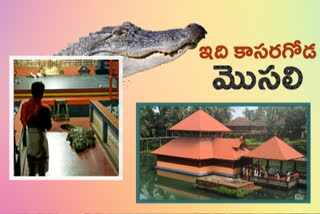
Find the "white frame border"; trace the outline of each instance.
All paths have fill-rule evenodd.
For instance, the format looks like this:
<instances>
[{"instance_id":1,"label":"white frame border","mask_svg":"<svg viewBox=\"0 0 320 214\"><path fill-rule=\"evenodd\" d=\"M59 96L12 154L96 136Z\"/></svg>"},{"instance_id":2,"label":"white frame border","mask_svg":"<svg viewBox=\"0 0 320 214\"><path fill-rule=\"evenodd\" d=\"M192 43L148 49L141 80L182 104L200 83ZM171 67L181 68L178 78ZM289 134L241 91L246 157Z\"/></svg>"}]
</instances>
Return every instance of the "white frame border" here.
<instances>
[{"instance_id":1,"label":"white frame border","mask_svg":"<svg viewBox=\"0 0 320 214\"><path fill-rule=\"evenodd\" d=\"M123 180L123 57L121 56L10 56L9 59L9 180L32 180L30 181L39 180ZM14 127L14 120L13 116L14 106L14 68L14 60L62 60L67 59L72 60L72 59L95 60L119 60L119 175L117 176L54 176L46 177L36 176L32 177L26 176L14 176L13 157L14 153L12 145L14 144L14 133L13 135Z\"/></svg>"}]
</instances>

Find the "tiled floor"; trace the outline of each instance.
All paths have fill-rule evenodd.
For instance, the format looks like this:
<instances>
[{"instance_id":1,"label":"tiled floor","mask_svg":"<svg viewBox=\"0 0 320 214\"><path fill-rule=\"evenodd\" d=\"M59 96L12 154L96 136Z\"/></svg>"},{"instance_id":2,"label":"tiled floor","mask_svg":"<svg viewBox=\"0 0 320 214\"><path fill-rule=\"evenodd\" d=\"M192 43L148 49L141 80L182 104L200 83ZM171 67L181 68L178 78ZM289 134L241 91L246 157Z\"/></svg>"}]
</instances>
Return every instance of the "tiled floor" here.
<instances>
[{"instance_id":1,"label":"tiled floor","mask_svg":"<svg viewBox=\"0 0 320 214\"><path fill-rule=\"evenodd\" d=\"M62 131L67 132L67 131L60 128L60 125L65 123L69 123L73 125L78 126L89 129L91 129L90 126L90 121L89 117L71 117L69 121L58 121L52 120L52 127L50 131L49 132L58 132Z\"/></svg>"},{"instance_id":2,"label":"tiled floor","mask_svg":"<svg viewBox=\"0 0 320 214\"><path fill-rule=\"evenodd\" d=\"M71 147L69 143L66 139L68 133L60 128L58 124L69 122L72 124L84 127L89 128L89 118L73 118L69 121L60 122L58 123L53 121L53 128L47 134L48 141L49 145L49 170L46 174L46 176L116 176L117 174L116 170L112 166L111 162L106 153L98 141L96 141L96 145L94 148L90 148L80 153L76 153ZM27 166L24 175L28 175Z\"/></svg>"}]
</instances>

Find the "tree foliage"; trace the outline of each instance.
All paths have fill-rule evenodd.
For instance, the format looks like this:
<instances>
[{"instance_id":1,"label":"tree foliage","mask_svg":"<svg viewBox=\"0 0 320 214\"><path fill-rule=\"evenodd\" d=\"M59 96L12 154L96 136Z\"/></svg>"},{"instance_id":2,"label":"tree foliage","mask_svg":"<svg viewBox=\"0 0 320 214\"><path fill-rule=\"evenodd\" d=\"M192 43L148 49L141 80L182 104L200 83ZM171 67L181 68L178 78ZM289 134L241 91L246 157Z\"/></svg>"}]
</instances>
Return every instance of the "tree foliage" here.
<instances>
[{"instance_id":1,"label":"tree foliage","mask_svg":"<svg viewBox=\"0 0 320 214\"><path fill-rule=\"evenodd\" d=\"M285 138L296 139L300 137L302 131L306 130L307 124L306 126L307 120L307 111L305 107L299 107L259 107L255 110L251 110L247 108L243 111L244 116L250 120L255 122L258 121L262 121L266 123L269 127L269 132L275 132L276 130L278 136ZM278 123L282 120L284 123Z\"/></svg>"},{"instance_id":2,"label":"tree foliage","mask_svg":"<svg viewBox=\"0 0 320 214\"><path fill-rule=\"evenodd\" d=\"M195 106L172 107L166 106L146 106L140 108L140 137L157 137L170 135L168 129L184 119L201 108L201 109L220 122L224 124L228 123L232 116L233 110L229 107L203 106L205 107ZM304 107L267 107L259 106L257 109L251 110L247 108L243 111L244 116L255 122L260 121L265 122L269 127L269 131L272 133L277 132L278 137L285 138L296 139L301 137L301 133L307 129L307 109ZM278 122L282 120L285 123L279 124Z\"/></svg>"},{"instance_id":3,"label":"tree foliage","mask_svg":"<svg viewBox=\"0 0 320 214\"><path fill-rule=\"evenodd\" d=\"M204 111L217 120L222 123L226 123L230 121L232 114L232 109L229 107L211 107L213 106L205 107L192 106L180 107L153 106L149 106L140 108L140 137L147 137L164 136L168 135L168 129L184 119L201 108Z\"/></svg>"}]
</instances>

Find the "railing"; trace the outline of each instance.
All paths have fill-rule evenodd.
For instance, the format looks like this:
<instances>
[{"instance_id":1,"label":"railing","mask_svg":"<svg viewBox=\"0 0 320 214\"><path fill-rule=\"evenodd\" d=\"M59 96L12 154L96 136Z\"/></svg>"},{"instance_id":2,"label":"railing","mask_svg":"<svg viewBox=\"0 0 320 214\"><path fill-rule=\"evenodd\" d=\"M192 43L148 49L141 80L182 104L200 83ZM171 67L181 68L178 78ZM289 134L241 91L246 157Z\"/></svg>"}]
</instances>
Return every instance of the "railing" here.
<instances>
[{"instance_id":1,"label":"railing","mask_svg":"<svg viewBox=\"0 0 320 214\"><path fill-rule=\"evenodd\" d=\"M111 100L118 99L119 99L119 61L108 60L110 61L106 61L104 64L110 68L109 73L109 95ZM113 93L113 86L112 88L113 79L115 79L117 83L116 86L116 90L117 94L116 97L114 97L112 91Z\"/></svg>"},{"instance_id":2,"label":"railing","mask_svg":"<svg viewBox=\"0 0 320 214\"><path fill-rule=\"evenodd\" d=\"M23 175L26 158L26 148L27 144L26 139L26 133L22 126L21 121L20 123L21 108L22 104L27 100L25 100L20 103L20 106L14 120L14 151L13 156L14 154L14 175L16 176ZM15 158L17 153L18 156L17 159Z\"/></svg>"},{"instance_id":3,"label":"railing","mask_svg":"<svg viewBox=\"0 0 320 214\"><path fill-rule=\"evenodd\" d=\"M13 152L14 158L14 176L19 176L21 175L20 162L20 150L19 150L17 145L16 142L16 138L15 136L16 132L14 129L14 148Z\"/></svg>"},{"instance_id":4,"label":"railing","mask_svg":"<svg viewBox=\"0 0 320 214\"><path fill-rule=\"evenodd\" d=\"M104 106L98 101L94 100L90 100L89 114L90 120L90 124L98 139L101 144L106 151L112 162L118 172L119 156L119 122L117 118Z\"/></svg>"},{"instance_id":5,"label":"railing","mask_svg":"<svg viewBox=\"0 0 320 214\"><path fill-rule=\"evenodd\" d=\"M298 178L288 181L272 179L268 178L264 178L252 176L250 176L249 180L255 182L255 183L264 184L269 186L278 187L284 189L291 189L297 186L299 178L298 180Z\"/></svg>"}]
</instances>

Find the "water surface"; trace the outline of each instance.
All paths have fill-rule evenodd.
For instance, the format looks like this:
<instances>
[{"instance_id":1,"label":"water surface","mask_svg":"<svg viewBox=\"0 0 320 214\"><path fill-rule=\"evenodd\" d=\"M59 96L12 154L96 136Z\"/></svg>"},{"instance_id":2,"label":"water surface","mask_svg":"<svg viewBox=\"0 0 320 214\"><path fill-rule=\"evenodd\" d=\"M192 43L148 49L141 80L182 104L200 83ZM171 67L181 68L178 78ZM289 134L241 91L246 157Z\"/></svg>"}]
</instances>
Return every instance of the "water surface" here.
<instances>
[{"instance_id":1,"label":"water surface","mask_svg":"<svg viewBox=\"0 0 320 214\"><path fill-rule=\"evenodd\" d=\"M257 202L270 200L270 202L274 202L276 200L292 200L292 202L299 202L296 200L306 200L306 189L300 187L289 191L285 191L272 188L264 187L260 190L249 194L245 197L240 199L232 198L204 190L200 190L194 187L192 183L185 182L173 179L157 176L155 167L156 165L156 156L149 154L140 154L140 200L209 200L230 200L235 202L239 202L249 200L257 200Z\"/></svg>"}]
</instances>

